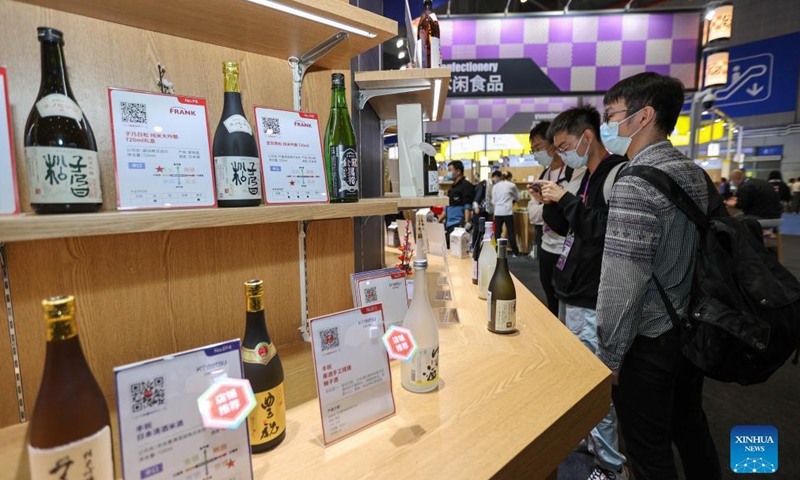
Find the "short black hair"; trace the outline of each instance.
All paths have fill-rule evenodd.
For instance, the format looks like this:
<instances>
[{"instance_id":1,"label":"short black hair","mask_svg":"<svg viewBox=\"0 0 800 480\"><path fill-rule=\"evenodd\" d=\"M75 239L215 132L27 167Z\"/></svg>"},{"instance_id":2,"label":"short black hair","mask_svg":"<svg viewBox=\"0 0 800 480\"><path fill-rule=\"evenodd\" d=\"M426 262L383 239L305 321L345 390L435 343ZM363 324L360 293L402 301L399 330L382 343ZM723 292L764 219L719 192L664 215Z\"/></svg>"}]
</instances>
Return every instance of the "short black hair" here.
<instances>
[{"instance_id":1,"label":"short black hair","mask_svg":"<svg viewBox=\"0 0 800 480\"><path fill-rule=\"evenodd\" d=\"M564 131L579 138L586 129L591 129L598 141L600 138L600 115L597 109L589 105L584 106L574 107L561 113L554 119L547 132L547 139L550 143L554 143L554 138L556 134Z\"/></svg>"},{"instance_id":2,"label":"short black hair","mask_svg":"<svg viewBox=\"0 0 800 480\"><path fill-rule=\"evenodd\" d=\"M793 183L795 182L795 178L790 178L789 181L789 183Z\"/></svg>"},{"instance_id":3,"label":"short black hair","mask_svg":"<svg viewBox=\"0 0 800 480\"><path fill-rule=\"evenodd\" d=\"M451 166L457 171L461 173L462 175L464 172L464 165L462 161L458 160L454 161L452 161L448 163L448 167Z\"/></svg>"},{"instance_id":4,"label":"short black hair","mask_svg":"<svg viewBox=\"0 0 800 480\"><path fill-rule=\"evenodd\" d=\"M608 90L604 97L604 104L607 106L615 102L623 101L628 108L628 115L636 112L647 106L651 106L656 112L655 122L657 127L663 134L670 135L674 129L684 103L684 87L680 79L651 72L644 72L622 80Z\"/></svg>"},{"instance_id":5,"label":"short black hair","mask_svg":"<svg viewBox=\"0 0 800 480\"><path fill-rule=\"evenodd\" d=\"M780 180L782 183L782 175L780 171L778 170L774 170L769 173L769 175L768 179L771 180Z\"/></svg>"},{"instance_id":6,"label":"short black hair","mask_svg":"<svg viewBox=\"0 0 800 480\"><path fill-rule=\"evenodd\" d=\"M537 136L547 141L547 132L552 122L546 121L542 121L532 128L529 135L529 139L533 140L532 139Z\"/></svg>"},{"instance_id":7,"label":"short black hair","mask_svg":"<svg viewBox=\"0 0 800 480\"><path fill-rule=\"evenodd\" d=\"M495 170L491 173L491 177L498 177L502 178L503 173L499 170Z\"/></svg>"}]
</instances>

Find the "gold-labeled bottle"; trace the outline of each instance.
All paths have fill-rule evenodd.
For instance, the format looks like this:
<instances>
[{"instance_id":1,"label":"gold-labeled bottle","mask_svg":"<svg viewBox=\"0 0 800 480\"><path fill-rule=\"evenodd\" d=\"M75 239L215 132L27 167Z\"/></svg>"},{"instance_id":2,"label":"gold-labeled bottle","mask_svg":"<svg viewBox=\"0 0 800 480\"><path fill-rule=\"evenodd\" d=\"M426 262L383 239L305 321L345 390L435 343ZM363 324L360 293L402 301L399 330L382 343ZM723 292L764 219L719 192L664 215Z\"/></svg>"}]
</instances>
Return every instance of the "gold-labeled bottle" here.
<instances>
[{"instance_id":1,"label":"gold-labeled bottle","mask_svg":"<svg viewBox=\"0 0 800 480\"><path fill-rule=\"evenodd\" d=\"M249 414L248 421L251 449L252 453L260 453L273 449L285 439L286 417L286 406L284 394L284 374L280 358L275 347L272 343L266 325L264 307L264 285L262 280L248 280L245 284L247 310L246 317L246 328L241 350L245 377L251 383L257 402L256 408Z\"/></svg>"},{"instance_id":2,"label":"gold-labeled bottle","mask_svg":"<svg viewBox=\"0 0 800 480\"><path fill-rule=\"evenodd\" d=\"M47 331L47 343L44 373L29 428L30 438L28 448L32 480L49 479L82 480L89 478L97 480L113 480L114 472L109 411L103 394L86 361L79 341L75 319L75 300L73 296L61 296L42 301Z\"/></svg>"}]
</instances>

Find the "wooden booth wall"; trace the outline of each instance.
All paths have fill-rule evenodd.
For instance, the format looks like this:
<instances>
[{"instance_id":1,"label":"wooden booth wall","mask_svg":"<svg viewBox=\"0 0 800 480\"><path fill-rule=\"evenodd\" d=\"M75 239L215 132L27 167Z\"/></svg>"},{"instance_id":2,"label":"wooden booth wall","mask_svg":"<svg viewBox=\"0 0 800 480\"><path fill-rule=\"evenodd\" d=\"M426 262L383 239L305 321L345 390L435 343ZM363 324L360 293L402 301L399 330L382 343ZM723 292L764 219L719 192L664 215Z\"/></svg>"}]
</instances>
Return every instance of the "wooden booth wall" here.
<instances>
[{"instance_id":1,"label":"wooden booth wall","mask_svg":"<svg viewBox=\"0 0 800 480\"><path fill-rule=\"evenodd\" d=\"M79 332L87 358L108 400L114 399L113 367L241 336L244 330L243 281L258 277L266 281L268 326L278 347L302 341L298 329L300 322L298 223L273 224L21 242L6 244L26 411L31 415L41 378L45 349L45 333L39 301L48 296L73 293L77 299ZM176 94L206 98L210 131L213 136L223 105L222 61L240 61L243 104L251 121L253 105L292 109L291 71L286 61L6 0L0 0L0 63L7 66L21 204L29 212L23 141L24 123L37 94L40 78L40 54L35 27L49 25L65 32L65 54L71 87L93 128L99 149L105 209L115 209L116 197L107 93L108 86L156 91L158 61L167 67L166 78L174 83ZM354 266L352 219L311 222L308 232L309 314L315 316L347 308L353 304L347 286ZM0 316L0 427L19 422L6 312L4 308ZM305 77L303 110L318 113L324 129L329 112L331 71L317 71ZM349 75L349 64L340 67Z\"/></svg>"}]
</instances>

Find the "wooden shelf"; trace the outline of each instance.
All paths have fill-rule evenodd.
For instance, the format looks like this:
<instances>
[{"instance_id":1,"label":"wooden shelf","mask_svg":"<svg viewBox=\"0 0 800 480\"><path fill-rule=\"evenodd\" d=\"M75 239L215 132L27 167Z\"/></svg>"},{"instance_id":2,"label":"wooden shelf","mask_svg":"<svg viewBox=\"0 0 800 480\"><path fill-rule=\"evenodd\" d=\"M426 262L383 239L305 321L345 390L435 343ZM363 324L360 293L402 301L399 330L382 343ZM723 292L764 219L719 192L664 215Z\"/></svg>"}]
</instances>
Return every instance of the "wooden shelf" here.
<instances>
[{"instance_id":1,"label":"wooden shelf","mask_svg":"<svg viewBox=\"0 0 800 480\"><path fill-rule=\"evenodd\" d=\"M449 198L445 196L405 197L400 197L398 193L386 194L386 198L397 199L399 209L414 209L434 207L441 207L449 205Z\"/></svg>"},{"instance_id":2,"label":"wooden shelf","mask_svg":"<svg viewBox=\"0 0 800 480\"><path fill-rule=\"evenodd\" d=\"M26 3L198 41L284 59L294 56L300 56L344 29L315 21L245 0L174 0L166 2L158 0L18 0ZM395 21L354 6L340 0L276 0L280 5L311 14L364 31L368 36L352 32L344 42L318 61L315 66L322 68L349 68L349 60L397 35L398 27Z\"/></svg>"},{"instance_id":3,"label":"wooden shelf","mask_svg":"<svg viewBox=\"0 0 800 480\"><path fill-rule=\"evenodd\" d=\"M398 411L394 416L325 449L320 443L321 425L309 345L294 345L279 350L286 374L287 416L288 424L286 440L274 451L253 457L254 478L290 478L298 480L326 478L396 478L399 464L407 478L433 478L432 472L447 472L446 478L545 480L551 473L609 410L611 382L610 371L563 326L522 284L515 280L518 299L518 335L494 335L486 330L486 302L476 298L476 287L471 284L471 259L449 259L460 323L440 326L442 384L437 391L422 395L408 392L400 386L400 362L392 362L393 390ZM26 424L0 429L0 463L12 478L27 478L28 462L25 441ZM441 258L429 256L429 284L434 290L443 267Z\"/></svg>"},{"instance_id":4,"label":"wooden shelf","mask_svg":"<svg viewBox=\"0 0 800 480\"><path fill-rule=\"evenodd\" d=\"M23 214L18 216L0 217L0 242L26 241L53 238L75 237L215 227L343 218L390 214L398 212L399 198L363 199L356 203L344 204L279 205L238 208L214 208L171 210L129 211L113 211L96 213L47 215Z\"/></svg>"},{"instance_id":5,"label":"wooden shelf","mask_svg":"<svg viewBox=\"0 0 800 480\"><path fill-rule=\"evenodd\" d=\"M437 68L435 69L415 69L356 72L354 78L356 83L360 90L386 90L415 87L429 87L429 89L406 93L376 96L369 99L369 103L383 121L396 119L396 107L400 104L418 103L422 105L424 114L434 121L440 120L444 112L444 106L450 81L450 68ZM438 107L434 108L434 102L436 98L436 80L441 80L441 85L439 90ZM432 118L435 109L438 118Z\"/></svg>"}]
</instances>

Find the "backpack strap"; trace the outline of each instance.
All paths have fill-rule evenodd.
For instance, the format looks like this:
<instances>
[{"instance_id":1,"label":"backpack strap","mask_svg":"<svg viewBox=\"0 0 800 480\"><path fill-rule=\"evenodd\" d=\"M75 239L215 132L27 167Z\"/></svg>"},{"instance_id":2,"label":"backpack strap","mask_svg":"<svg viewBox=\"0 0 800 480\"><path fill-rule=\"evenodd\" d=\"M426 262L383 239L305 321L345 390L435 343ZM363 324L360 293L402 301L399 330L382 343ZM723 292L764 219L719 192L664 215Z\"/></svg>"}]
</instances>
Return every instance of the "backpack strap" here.
<instances>
[{"instance_id":1,"label":"backpack strap","mask_svg":"<svg viewBox=\"0 0 800 480\"><path fill-rule=\"evenodd\" d=\"M603 190L604 198L607 205L610 200L611 192L614 184L620 175L621 171L628 163L627 161L620 163L612 168L606 178L604 183Z\"/></svg>"},{"instance_id":2,"label":"backpack strap","mask_svg":"<svg viewBox=\"0 0 800 480\"><path fill-rule=\"evenodd\" d=\"M666 173L659 169L649 166L637 166L628 167L620 176L632 176L644 179L663 194L699 228L706 229L709 223L707 215L699 208L695 202L676 181Z\"/></svg>"},{"instance_id":3,"label":"backpack strap","mask_svg":"<svg viewBox=\"0 0 800 480\"><path fill-rule=\"evenodd\" d=\"M567 166L565 170L564 180L568 183L571 181L573 174L574 170L571 166Z\"/></svg>"}]
</instances>

